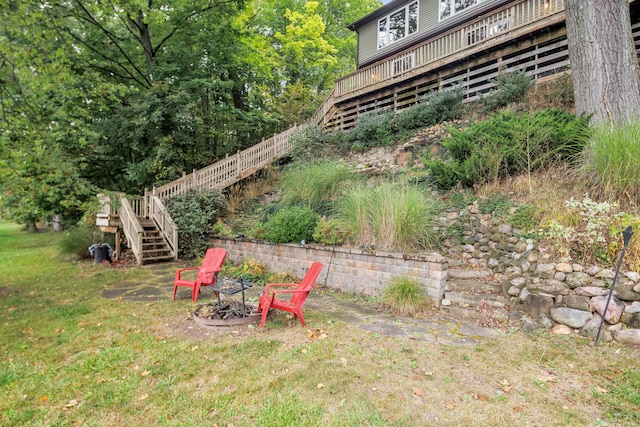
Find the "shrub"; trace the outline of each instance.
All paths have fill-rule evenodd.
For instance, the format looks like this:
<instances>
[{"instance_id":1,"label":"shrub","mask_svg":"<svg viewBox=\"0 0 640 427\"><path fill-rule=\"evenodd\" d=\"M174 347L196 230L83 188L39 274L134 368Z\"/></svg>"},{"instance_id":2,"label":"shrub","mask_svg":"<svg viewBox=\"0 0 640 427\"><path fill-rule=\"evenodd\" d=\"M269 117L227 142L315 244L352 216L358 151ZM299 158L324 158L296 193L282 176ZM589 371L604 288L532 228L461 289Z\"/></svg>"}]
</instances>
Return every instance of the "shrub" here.
<instances>
[{"instance_id":1,"label":"shrub","mask_svg":"<svg viewBox=\"0 0 640 427\"><path fill-rule=\"evenodd\" d=\"M189 192L175 196L168 200L166 208L176 224L178 231L178 243L180 255L186 258L192 259L203 253L208 247L208 236L219 213L225 205L224 197L220 191L208 190L198 193L192 189Z\"/></svg>"},{"instance_id":2,"label":"shrub","mask_svg":"<svg viewBox=\"0 0 640 427\"><path fill-rule=\"evenodd\" d=\"M316 160L320 157L325 158L331 155L333 150L331 145L327 143L327 136L318 125L305 125L297 128L290 136L290 141L293 146L291 152L291 156L295 161L312 162Z\"/></svg>"},{"instance_id":3,"label":"shrub","mask_svg":"<svg viewBox=\"0 0 640 427\"><path fill-rule=\"evenodd\" d=\"M519 114L509 111L502 112L493 116L490 120L476 123L467 130L448 129L452 136L443 143L450 157L447 162L440 159L424 159L426 165L431 171L438 187L444 190L452 189L454 181L459 183L464 187L470 188L477 184L494 181L501 177L515 174L530 173L555 163L571 161L579 154L591 136L588 116L577 116L559 110L549 109L530 114Z\"/></svg>"},{"instance_id":4,"label":"shrub","mask_svg":"<svg viewBox=\"0 0 640 427\"><path fill-rule=\"evenodd\" d=\"M394 112L379 111L364 114L360 116L356 125L348 134L348 140L351 144L351 149L355 151L363 151L370 148L380 146L389 145L393 143L395 134L394 123Z\"/></svg>"},{"instance_id":5,"label":"shrub","mask_svg":"<svg viewBox=\"0 0 640 427\"><path fill-rule=\"evenodd\" d=\"M639 165L640 153L640 120L633 120L627 124L621 125L604 125L597 127L591 141L584 150L581 168L582 172L604 197L619 200L622 204L636 203L640 195L640 169Z\"/></svg>"},{"instance_id":6,"label":"shrub","mask_svg":"<svg viewBox=\"0 0 640 427\"><path fill-rule=\"evenodd\" d=\"M285 205L306 205L312 208L319 208L323 202L338 196L344 183L355 179L355 175L347 165L342 162L334 161L323 161L313 164L303 164L299 163L287 169L283 176L281 186L283 192L282 200Z\"/></svg>"},{"instance_id":7,"label":"shrub","mask_svg":"<svg viewBox=\"0 0 640 427\"><path fill-rule=\"evenodd\" d=\"M521 71L499 74L499 76L492 82L496 83L497 87L494 91L490 92L488 96L482 98L482 102L485 111L494 111L511 103L521 101L525 98L525 94L533 84L533 78L527 76L525 72Z\"/></svg>"},{"instance_id":8,"label":"shrub","mask_svg":"<svg viewBox=\"0 0 640 427\"><path fill-rule=\"evenodd\" d=\"M430 246L436 243L436 233L432 227L434 200L429 198L415 186L397 183L384 183L375 187L354 186L338 204L338 217L342 220L353 239L363 246L372 246L385 250L390 250L406 252Z\"/></svg>"},{"instance_id":9,"label":"shrub","mask_svg":"<svg viewBox=\"0 0 640 427\"><path fill-rule=\"evenodd\" d=\"M248 258L243 260L239 265L233 265L228 262L224 262L221 274L224 276L237 279L241 278L252 283L264 285L269 281L271 275L265 264L252 258Z\"/></svg>"},{"instance_id":10,"label":"shrub","mask_svg":"<svg viewBox=\"0 0 640 427\"><path fill-rule=\"evenodd\" d=\"M403 315L412 315L426 311L429 307L429 300L424 293L423 287L416 281L404 276L394 280L394 281L383 289L382 300L383 304L392 310Z\"/></svg>"},{"instance_id":11,"label":"shrub","mask_svg":"<svg viewBox=\"0 0 640 427\"><path fill-rule=\"evenodd\" d=\"M408 109L398 114L395 118L396 125L400 130L409 131L432 126L438 123L459 117L462 113L463 90L459 89L454 89L445 91L432 93L425 99Z\"/></svg>"},{"instance_id":12,"label":"shrub","mask_svg":"<svg viewBox=\"0 0 640 427\"><path fill-rule=\"evenodd\" d=\"M308 207L293 206L279 210L266 224L266 237L270 242L277 243L299 243L303 241L309 242L313 241L313 235L319 216Z\"/></svg>"},{"instance_id":13,"label":"shrub","mask_svg":"<svg viewBox=\"0 0 640 427\"><path fill-rule=\"evenodd\" d=\"M316 242L328 245L340 245L346 242L349 236L343 223L335 218L328 218L321 216L315 228L313 235L313 240Z\"/></svg>"}]
</instances>

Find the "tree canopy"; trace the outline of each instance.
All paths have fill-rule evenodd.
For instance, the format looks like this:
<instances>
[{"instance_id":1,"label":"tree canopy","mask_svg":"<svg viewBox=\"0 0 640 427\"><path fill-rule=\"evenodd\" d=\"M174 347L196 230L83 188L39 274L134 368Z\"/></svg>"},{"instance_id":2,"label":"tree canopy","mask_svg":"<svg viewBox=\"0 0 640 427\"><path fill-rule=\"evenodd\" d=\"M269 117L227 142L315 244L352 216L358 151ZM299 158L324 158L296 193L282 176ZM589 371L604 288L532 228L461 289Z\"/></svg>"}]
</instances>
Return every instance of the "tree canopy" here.
<instances>
[{"instance_id":1,"label":"tree canopy","mask_svg":"<svg viewBox=\"0 0 640 427\"><path fill-rule=\"evenodd\" d=\"M332 88L333 79L355 68L355 36L345 26L380 6L379 0L359 0L354 2L286 0L80 0L62 1L0 0L0 153L0 203L15 220L32 222L60 212L72 220L81 214L85 203L101 188L138 194L146 187L171 180L249 146L295 122L305 121Z\"/></svg>"}]
</instances>

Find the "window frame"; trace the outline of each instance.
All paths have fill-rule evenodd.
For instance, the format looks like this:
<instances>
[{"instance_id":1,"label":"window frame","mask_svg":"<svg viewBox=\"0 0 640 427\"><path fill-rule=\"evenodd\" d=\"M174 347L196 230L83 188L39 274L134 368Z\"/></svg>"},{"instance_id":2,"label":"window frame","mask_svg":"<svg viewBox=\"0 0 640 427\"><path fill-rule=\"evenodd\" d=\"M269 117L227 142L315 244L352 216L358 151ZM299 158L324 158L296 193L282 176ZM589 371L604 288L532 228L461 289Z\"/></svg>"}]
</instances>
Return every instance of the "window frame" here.
<instances>
[{"instance_id":1,"label":"window frame","mask_svg":"<svg viewBox=\"0 0 640 427\"><path fill-rule=\"evenodd\" d=\"M462 13L468 10L481 4L488 0L474 0L473 4L466 6L458 11L456 11L454 7L455 3L455 0L438 0L438 18L439 22L449 19L455 16L460 13ZM449 14L444 17L442 16L443 10L443 4L447 4L449 9Z\"/></svg>"},{"instance_id":2,"label":"window frame","mask_svg":"<svg viewBox=\"0 0 640 427\"><path fill-rule=\"evenodd\" d=\"M415 0L401 7L394 10L377 20L377 50L383 49L397 42L405 39L410 36L419 32L419 0ZM404 22L401 28L396 27L401 29L403 33L399 37L396 32L392 38L392 32L390 28L392 21L391 17L399 13L404 13ZM412 15L410 12L413 6L415 6L415 18L413 19L415 22L415 27L413 31L409 32L412 28L411 22L412 20Z\"/></svg>"}]
</instances>

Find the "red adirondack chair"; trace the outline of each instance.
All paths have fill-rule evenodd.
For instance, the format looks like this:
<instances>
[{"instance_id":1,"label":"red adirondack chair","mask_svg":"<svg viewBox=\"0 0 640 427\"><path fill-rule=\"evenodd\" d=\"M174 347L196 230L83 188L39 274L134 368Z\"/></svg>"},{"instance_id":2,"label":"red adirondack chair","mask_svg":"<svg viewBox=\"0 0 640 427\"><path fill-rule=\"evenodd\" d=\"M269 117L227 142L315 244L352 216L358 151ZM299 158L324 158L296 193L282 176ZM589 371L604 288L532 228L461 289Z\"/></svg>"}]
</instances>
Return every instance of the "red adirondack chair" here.
<instances>
[{"instance_id":1,"label":"red adirondack chair","mask_svg":"<svg viewBox=\"0 0 640 427\"><path fill-rule=\"evenodd\" d=\"M271 308L277 309L293 313L295 317L298 317L303 327L306 326L302 312L302 307L309 293L318 277L323 266L321 262L314 262L309 269L300 284L267 284L264 293L259 299L258 313L262 312L260 327L263 331L265 321L268 313ZM276 298L276 295L284 295L289 293L291 297L289 301ZM288 287L294 289L281 289L271 290L276 287L279 288Z\"/></svg>"},{"instance_id":2,"label":"red adirondack chair","mask_svg":"<svg viewBox=\"0 0 640 427\"><path fill-rule=\"evenodd\" d=\"M174 283L173 298L175 300L177 288L183 286L192 288L192 301L196 303L200 290L200 286L209 286L216 282L218 273L221 271L222 265L227 254L227 250L220 248L209 248L206 253L201 267L189 267L176 270ZM182 272L199 269L197 277L195 281L181 278Z\"/></svg>"}]
</instances>

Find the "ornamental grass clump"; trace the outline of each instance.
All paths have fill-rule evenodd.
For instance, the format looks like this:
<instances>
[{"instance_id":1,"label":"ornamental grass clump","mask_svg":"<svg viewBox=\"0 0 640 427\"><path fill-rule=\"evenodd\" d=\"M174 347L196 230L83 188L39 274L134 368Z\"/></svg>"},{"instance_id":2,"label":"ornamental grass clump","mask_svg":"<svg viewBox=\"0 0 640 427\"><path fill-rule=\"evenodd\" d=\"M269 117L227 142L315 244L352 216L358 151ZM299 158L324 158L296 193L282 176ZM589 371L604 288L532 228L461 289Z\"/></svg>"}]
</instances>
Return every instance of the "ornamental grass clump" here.
<instances>
[{"instance_id":1,"label":"ornamental grass clump","mask_svg":"<svg viewBox=\"0 0 640 427\"><path fill-rule=\"evenodd\" d=\"M433 220L434 200L416 186L399 183L383 183L375 187L369 187L361 185L354 186L337 205L338 217L344 225L349 236L361 246L400 252L409 252L432 246L437 241L436 234L432 226Z\"/></svg>"},{"instance_id":2,"label":"ornamental grass clump","mask_svg":"<svg viewBox=\"0 0 640 427\"><path fill-rule=\"evenodd\" d=\"M598 188L602 196L608 199L614 199L620 202L622 206L629 205L637 205L637 201L640 196L640 120L636 119L624 125L602 125L596 128L593 136L583 153L581 170L591 184L591 188Z\"/></svg>"},{"instance_id":3,"label":"ornamental grass clump","mask_svg":"<svg viewBox=\"0 0 640 427\"><path fill-rule=\"evenodd\" d=\"M428 309L430 305L429 300L424 293L423 287L417 281L405 276L396 279L383 290L382 297L382 303L391 310L403 315L413 315L424 312Z\"/></svg>"}]
</instances>

